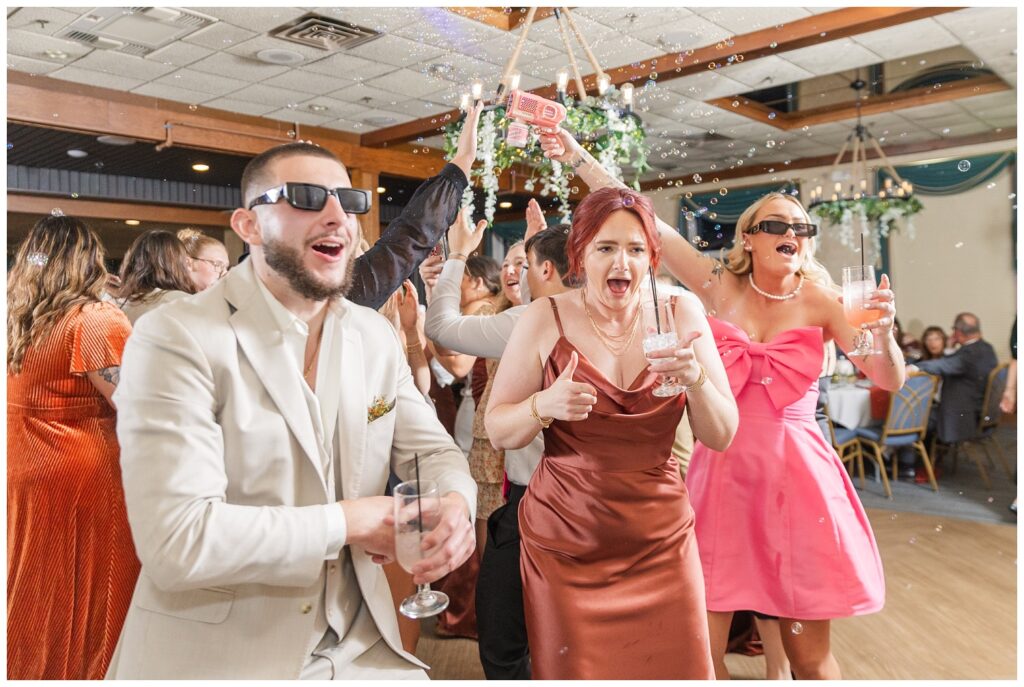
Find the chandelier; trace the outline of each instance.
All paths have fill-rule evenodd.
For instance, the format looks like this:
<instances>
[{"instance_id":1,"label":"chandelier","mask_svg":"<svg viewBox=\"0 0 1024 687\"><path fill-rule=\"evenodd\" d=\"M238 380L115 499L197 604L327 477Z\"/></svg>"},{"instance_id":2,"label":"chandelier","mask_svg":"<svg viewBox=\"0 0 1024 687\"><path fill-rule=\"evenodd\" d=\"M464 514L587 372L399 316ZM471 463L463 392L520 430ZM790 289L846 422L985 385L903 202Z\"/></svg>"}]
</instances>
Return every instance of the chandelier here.
<instances>
[{"instance_id":1,"label":"chandelier","mask_svg":"<svg viewBox=\"0 0 1024 687\"><path fill-rule=\"evenodd\" d=\"M644 129L640 119L633 111L634 86L627 82L617 89L611 83L611 78L601 67L575 22L569 8L556 8L554 13L570 66L556 72L556 99L567 108L566 118L562 125L616 178L622 180L622 166L629 165L634 171L633 187L639 189L639 176L648 169ZM532 23L536 7L529 10L516 46L504 70L491 103L484 108L478 132L477 164L472 173L479 181L484 193L484 216L489 224L493 222L501 172L516 165L522 165L528 170L524 190L544 197L553 196L559 200L562 221L569 221L571 216L569 198L576 190L573 170L543 156L535 133L524 147L507 143L504 134L510 123L506 110L506 95L518 88L520 76L515 67ZM593 67L596 78L597 92L594 96L587 93L564 23L571 29ZM450 157L455 154L463 118L445 127L445 152ZM470 92L462 94L460 109L467 110L470 103L482 100L483 83L474 80ZM473 213L473 191L470 185L463 200L468 212ZM576 85L575 97L567 93L571 76Z\"/></svg>"},{"instance_id":2,"label":"chandelier","mask_svg":"<svg viewBox=\"0 0 1024 687\"><path fill-rule=\"evenodd\" d=\"M811 190L808 211L813 217L840 228L838 238L845 247L855 249L860 242L854 238L857 228L861 237L869 237L875 256L880 255L881 240L898 228L898 220L905 219L909 238L914 238L914 227L910 218L923 208L913 191L913 185L901 177L889 160L877 139L863 123L861 110L866 82L858 77L850 85L857 95L856 106L856 123L833 162L829 176L835 183L832 189L824 189L820 184ZM868 167L867 157L869 149L880 159L878 167ZM883 182L880 186L877 173L879 167L887 172ZM849 160L844 163L844 159L849 151Z\"/></svg>"}]
</instances>

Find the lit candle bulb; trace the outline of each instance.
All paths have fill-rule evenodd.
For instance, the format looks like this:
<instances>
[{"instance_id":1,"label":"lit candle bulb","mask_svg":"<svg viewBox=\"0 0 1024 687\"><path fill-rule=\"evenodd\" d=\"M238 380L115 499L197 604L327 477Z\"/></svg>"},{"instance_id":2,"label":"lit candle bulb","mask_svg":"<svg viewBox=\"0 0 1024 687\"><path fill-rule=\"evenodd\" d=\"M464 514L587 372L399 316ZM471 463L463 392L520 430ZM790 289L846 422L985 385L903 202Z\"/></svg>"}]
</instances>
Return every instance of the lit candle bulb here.
<instances>
[{"instance_id":1,"label":"lit candle bulb","mask_svg":"<svg viewBox=\"0 0 1024 687\"><path fill-rule=\"evenodd\" d=\"M623 103L628 111L632 111L633 99L633 94L634 88L631 83L624 83L621 88Z\"/></svg>"},{"instance_id":2,"label":"lit candle bulb","mask_svg":"<svg viewBox=\"0 0 1024 687\"><path fill-rule=\"evenodd\" d=\"M604 95L608 89L610 85L610 78L607 74L603 73L598 77L597 86L599 95Z\"/></svg>"},{"instance_id":3,"label":"lit candle bulb","mask_svg":"<svg viewBox=\"0 0 1024 687\"><path fill-rule=\"evenodd\" d=\"M556 76L557 82L556 87L559 92L564 93L566 92L569 78L569 73L567 69L563 68L557 71Z\"/></svg>"},{"instance_id":4,"label":"lit candle bulb","mask_svg":"<svg viewBox=\"0 0 1024 687\"><path fill-rule=\"evenodd\" d=\"M482 81L478 80L474 80L472 83L471 88L472 97L474 101L479 101L482 96L483 86Z\"/></svg>"},{"instance_id":5,"label":"lit candle bulb","mask_svg":"<svg viewBox=\"0 0 1024 687\"><path fill-rule=\"evenodd\" d=\"M885 198L886 197L886 193L885 190L880 190L878 195L880 199L881 198Z\"/></svg>"},{"instance_id":6,"label":"lit candle bulb","mask_svg":"<svg viewBox=\"0 0 1024 687\"><path fill-rule=\"evenodd\" d=\"M821 196L822 198L822 186L818 185L815 190L816 195L820 198Z\"/></svg>"},{"instance_id":7,"label":"lit candle bulb","mask_svg":"<svg viewBox=\"0 0 1024 687\"><path fill-rule=\"evenodd\" d=\"M469 93L463 93L461 96L460 106L460 110L464 111L468 111L469 107L469 103L470 95Z\"/></svg>"},{"instance_id":8,"label":"lit candle bulb","mask_svg":"<svg viewBox=\"0 0 1024 687\"><path fill-rule=\"evenodd\" d=\"M510 83L509 90L517 90L519 87L521 76L520 72L516 71L510 75Z\"/></svg>"},{"instance_id":9,"label":"lit candle bulb","mask_svg":"<svg viewBox=\"0 0 1024 687\"><path fill-rule=\"evenodd\" d=\"M860 182L860 187L862 191L866 191L867 184L867 180L865 179L861 179Z\"/></svg>"},{"instance_id":10,"label":"lit candle bulb","mask_svg":"<svg viewBox=\"0 0 1024 687\"><path fill-rule=\"evenodd\" d=\"M891 190L892 186L892 180L889 176L885 178L884 186L886 190Z\"/></svg>"},{"instance_id":11,"label":"lit candle bulb","mask_svg":"<svg viewBox=\"0 0 1024 687\"><path fill-rule=\"evenodd\" d=\"M842 189L842 186L840 182L836 182L835 185L835 193L837 194L841 193Z\"/></svg>"},{"instance_id":12,"label":"lit candle bulb","mask_svg":"<svg viewBox=\"0 0 1024 687\"><path fill-rule=\"evenodd\" d=\"M913 187L911 183L910 182L906 182L906 186L907 194L910 195L913 191Z\"/></svg>"}]
</instances>

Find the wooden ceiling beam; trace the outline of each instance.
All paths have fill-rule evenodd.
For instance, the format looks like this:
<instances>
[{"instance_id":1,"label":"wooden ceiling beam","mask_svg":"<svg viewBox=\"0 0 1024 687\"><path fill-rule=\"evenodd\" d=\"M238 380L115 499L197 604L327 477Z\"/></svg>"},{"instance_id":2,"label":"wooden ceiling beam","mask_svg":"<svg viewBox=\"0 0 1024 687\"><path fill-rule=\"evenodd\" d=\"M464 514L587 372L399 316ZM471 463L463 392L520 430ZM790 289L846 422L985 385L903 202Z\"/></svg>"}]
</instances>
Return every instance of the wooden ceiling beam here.
<instances>
[{"instance_id":1,"label":"wooden ceiling beam","mask_svg":"<svg viewBox=\"0 0 1024 687\"><path fill-rule=\"evenodd\" d=\"M732 169L699 171L695 173L701 177L717 178L721 181L773 173L789 176L792 170L831 166L836 158L834 154L803 158L793 160L787 165L783 162L775 162L739 167ZM886 146L885 153L890 159L897 156L926 152L1006 140L1015 140L1018 130L1014 127L991 132L923 142ZM694 173L690 172L684 175L663 179L652 180L641 183L641 191L661 189L680 181L692 181ZM878 158L876 151L869 150L866 157L872 160ZM698 184L691 183L686 185L694 186Z\"/></svg>"},{"instance_id":2,"label":"wooden ceiling beam","mask_svg":"<svg viewBox=\"0 0 1024 687\"><path fill-rule=\"evenodd\" d=\"M401 149L373 149L360 146L358 136L345 132L318 127L295 125L266 118L231 113L202 106L194 110L188 105L171 101L8 70L7 119L11 122L98 134L113 134L156 143L164 142L168 134L167 123L172 122L171 134L174 145L230 153L254 155L280 143L287 143L299 138L311 140L335 153L346 165L368 171L420 178L426 178L438 172L445 164L441 150L415 154Z\"/></svg>"},{"instance_id":3,"label":"wooden ceiling beam","mask_svg":"<svg viewBox=\"0 0 1024 687\"><path fill-rule=\"evenodd\" d=\"M613 86L636 81L646 82L656 72L658 83L705 71L712 67L728 75L729 56L737 56L733 63L743 62L918 20L961 9L957 7L934 7L912 8L890 7L850 7L827 12L773 27L745 34L691 51L669 53L642 62L606 69ZM447 121L452 121L461 115L457 109L448 112L363 134L361 144L370 147L384 146L438 133ZM530 91L544 98L554 98L556 94L555 83ZM582 79L588 92L596 92L597 75L589 74Z\"/></svg>"},{"instance_id":4,"label":"wooden ceiling beam","mask_svg":"<svg viewBox=\"0 0 1024 687\"><path fill-rule=\"evenodd\" d=\"M512 32L525 22L527 8L515 7L506 8L498 7L450 7L444 8L449 12L468 18L504 31ZM554 7L538 7L534 17L535 22L548 18L554 14Z\"/></svg>"},{"instance_id":5,"label":"wooden ceiling beam","mask_svg":"<svg viewBox=\"0 0 1024 687\"><path fill-rule=\"evenodd\" d=\"M228 228L230 223L230 211L202 209L146 203L135 203L120 201L75 199L64 197L37 195L22 193L7 193L7 211L24 213L41 216L50 214L53 209L58 207L67 215L90 219L129 218L156 224L195 225L223 229ZM125 230L132 230L127 225Z\"/></svg>"},{"instance_id":6,"label":"wooden ceiling beam","mask_svg":"<svg viewBox=\"0 0 1024 687\"><path fill-rule=\"evenodd\" d=\"M1010 90L1010 86L996 75L969 78L944 83L939 86L926 86L904 91L866 97L862 100L860 110L863 117L915 107ZM710 99L706 103L776 128L783 131L787 131L820 124L851 119L857 117L857 104L856 100L788 113L776 110L756 101L739 100L735 97Z\"/></svg>"}]
</instances>

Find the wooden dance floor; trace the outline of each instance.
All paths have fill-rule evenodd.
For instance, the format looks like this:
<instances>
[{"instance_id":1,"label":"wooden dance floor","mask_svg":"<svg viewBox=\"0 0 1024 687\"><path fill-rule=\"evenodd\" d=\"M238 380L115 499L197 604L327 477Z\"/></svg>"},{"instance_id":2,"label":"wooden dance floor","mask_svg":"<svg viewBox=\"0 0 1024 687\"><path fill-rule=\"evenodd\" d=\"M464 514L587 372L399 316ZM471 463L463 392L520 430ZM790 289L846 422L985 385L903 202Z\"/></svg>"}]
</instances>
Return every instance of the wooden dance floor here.
<instances>
[{"instance_id":1,"label":"wooden dance floor","mask_svg":"<svg viewBox=\"0 0 1024 687\"><path fill-rule=\"evenodd\" d=\"M870 616L839 620L833 623L833 649L846 679L1016 679L1017 638L1016 527L874 509L868 512L880 549L886 574L887 602L884 611ZM417 654L433 667L430 674L433 679L484 679L474 640L438 639L425 624ZM727 664L734 679L761 679L764 675L763 658L729 654Z\"/></svg>"}]
</instances>

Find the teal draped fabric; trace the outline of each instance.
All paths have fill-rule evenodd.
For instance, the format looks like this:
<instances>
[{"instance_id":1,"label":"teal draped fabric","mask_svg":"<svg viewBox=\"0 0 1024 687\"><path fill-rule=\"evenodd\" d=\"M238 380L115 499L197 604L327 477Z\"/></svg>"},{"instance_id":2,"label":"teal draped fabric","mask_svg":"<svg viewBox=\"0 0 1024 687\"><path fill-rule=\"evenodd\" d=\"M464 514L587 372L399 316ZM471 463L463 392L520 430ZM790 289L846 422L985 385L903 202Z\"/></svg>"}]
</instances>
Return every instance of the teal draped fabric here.
<instances>
[{"instance_id":1,"label":"teal draped fabric","mask_svg":"<svg viewBox=\"0 0 1024 687\"><path fill-rule=\"evenodd\" d=\"M1015 152L1007 152L955 158L935 162L895 167L896 172L905 180L913 184L914 193L923 196L943 196L961 193L988 182L1008 166L1015 163ZM878 174L879 188L883 188L886 179L891 177L885 170L880 170Z\"/></svg>"},{"instance_id":2,"label":"teal draped fabric","mask_svg":"<svg viewBox=\"0 0 1024 687\"><path fill-rule=\"evenodd\" d=\"M711 221L706 215L712 212L716 213L715 223L724 224L732 224L736 223L743 211L759 198L768 193L776 191L790 193L793 188L792 183L788 182L781 185L777 184L763 185L741 188L730 188L723 184L723 188L727 189L727 194L723 196L719 190L703 193L693 193L691 198L682 196L681 213L694 212L707 221ZM685 217L680 216L680 226L685 226Z\"/></svg>"},{"instance_id":3,"label":"teal draped fabric","mask_svg":"<svg viewBox=\"0 0 1024 687\"><path fill-rule=\"evenodd\" d=\"M492 223L491 230L508 246L524 238L526 229L526 221L524 219L499 222ZM561 220L561 215L553 211L548 213L545 217L546 222L549 227L559 224Z\"/></svg>"}]
</instances>

